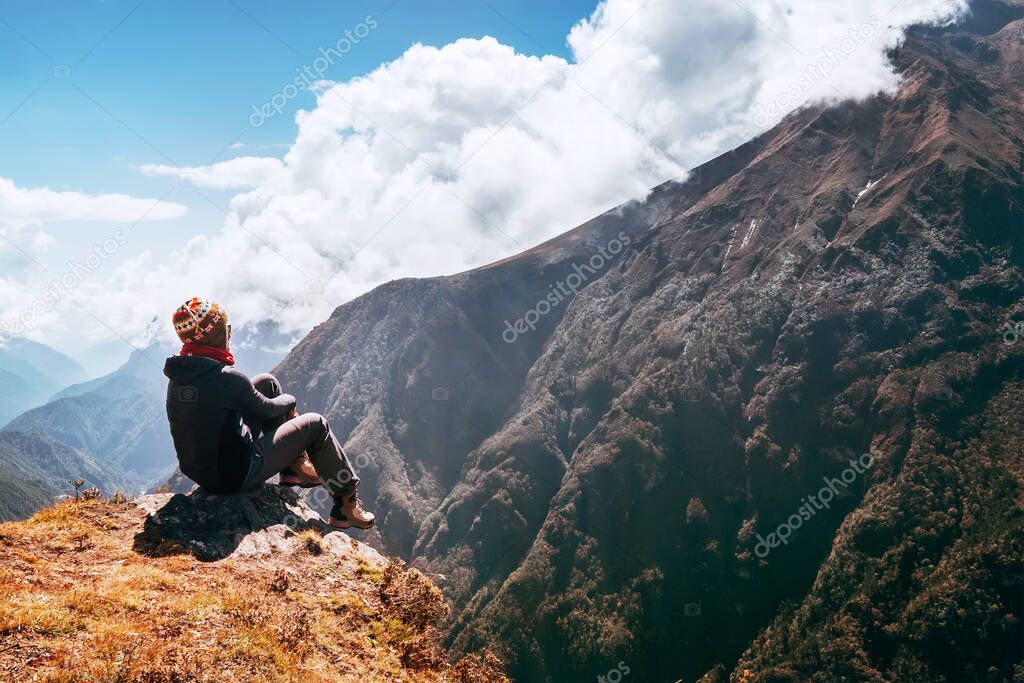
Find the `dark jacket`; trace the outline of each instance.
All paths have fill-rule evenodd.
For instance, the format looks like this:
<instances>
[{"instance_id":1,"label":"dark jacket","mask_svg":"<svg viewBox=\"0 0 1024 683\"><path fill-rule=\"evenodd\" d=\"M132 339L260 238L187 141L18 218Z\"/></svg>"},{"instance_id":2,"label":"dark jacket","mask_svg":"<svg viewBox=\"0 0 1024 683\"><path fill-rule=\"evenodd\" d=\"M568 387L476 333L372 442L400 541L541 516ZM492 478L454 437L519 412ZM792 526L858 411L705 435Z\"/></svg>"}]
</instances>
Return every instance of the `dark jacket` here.
<instances>
[{"instance_id":1,"label":"dark jacket","mask_svg":"<svg viewBox=\"0 0 1024 683\"><path fill-rule=\"evenodd\" d=\"M257 391L246 375L213 359L196 356L172 356L167 359L163 373L170 379L167 392L166 407L172 437L182 473L212 493L225 493L237 491L247 475L252 455L256 446L253 436L242 420L242 416L263 419L268 419L285 415L295 407L295 397L286 394L270 399Z\"/></svg>"}]
</instances>

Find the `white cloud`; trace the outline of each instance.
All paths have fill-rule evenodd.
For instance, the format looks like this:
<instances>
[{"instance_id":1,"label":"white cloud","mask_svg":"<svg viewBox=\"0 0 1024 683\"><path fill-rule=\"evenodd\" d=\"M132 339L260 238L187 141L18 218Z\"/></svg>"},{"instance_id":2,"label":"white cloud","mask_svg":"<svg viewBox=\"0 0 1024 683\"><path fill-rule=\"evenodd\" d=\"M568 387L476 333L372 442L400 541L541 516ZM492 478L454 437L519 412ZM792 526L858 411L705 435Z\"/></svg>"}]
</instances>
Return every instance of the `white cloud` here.
<instances>
[{"instance_id":1,"label":"white cloud","mask_svg":"<svg viewBox=\"0 0 1024 683\"><path fill-rule=\"evenodd\" d=\"M183 216L187 210L183 205L151 198L139 198L117 193L92 195L74 191L60 191L47 188L20 188L11 179L0 177L0 315L0 335L4 331L3 323L20 318L24 315L26 303L34 300L38 295L41 272L36 269L37 257L55 244L55 238L45 230L45 224L56 222L84 222L97 221L128 224L169 219Z\"/></svg>"},{"instance_id":2,"label":"white cloud","mask_svg":"<svg viewBox=\"0 0 1024 683\"><path fill-rule=\"evenodd\" d=\"M269 157L258 157L246 156L233 159L208 166L184 167L156 164L149 164L139 167L142 174L150 176L173 176L185 184L222 189L252 188L275 183L284 170L281 160Z\"/></svg>"},{"instance_id":3,"label":"white cloud","mask_svg":"<svg viewBox=\"0 0 1024 683\"><path fill-rule=\"evenodd\" d=\"M15 226L35 225L48 222L69 221L102 221L128 223L175 218L186 214L186 207L179 204L153 199L139 198L121 194L106 194L92 195L70 191L57 191L46 188L18 188L11 179L0 177L0 223Z\"/></svg>"},{"instance_id":4,"label":"white cloud","mask_svg":"<svg viewBox=\"0 0 1024 683\"><path fill-rule=\"evenodd\" d=\"M325 318L333 307L391 278L451 273L498 259L559 233L761 132L791 109L807 102L866 96L898 85L884 54L910 23L947 18L964 9L964 0L867 0L857 3L790 0L691 1L684 10L673 0L606 0L567 36L575 59L525 56L491 38L459 40L441 48L414 44L400 58L348 83L318 83L316 107L296 114L297 136L283 158L243 157L209 166L180 169L156 165L142 167L145 174L182 176L201 186L244 189L230 201L230 218L216 233L192 240L181 252L159 260L148 254L123 264L104 297L122 297L123 305L107 306L114 328L141 331L154 313L161 315L197 292L222 300L240 323L270 317L300 331Z\"/></svg>"}]
</instances>

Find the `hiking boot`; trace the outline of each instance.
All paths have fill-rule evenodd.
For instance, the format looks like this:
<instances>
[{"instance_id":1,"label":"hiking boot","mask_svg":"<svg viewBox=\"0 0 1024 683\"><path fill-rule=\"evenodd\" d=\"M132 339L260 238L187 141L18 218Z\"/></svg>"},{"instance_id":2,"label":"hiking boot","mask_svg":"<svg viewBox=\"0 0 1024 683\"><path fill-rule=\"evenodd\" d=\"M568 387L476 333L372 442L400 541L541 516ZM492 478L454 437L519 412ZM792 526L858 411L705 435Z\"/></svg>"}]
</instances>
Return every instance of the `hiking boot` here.
<instances>
[{"instance_id":1,"label":"hiking boot","mask_svg":"<svg viewBox=\"0 0 1024 683\"><path fill-rule=\"evenodd\" d=\"M297 486L303 488L312 488L320 485L321 481L314 468L308 459L304 454L300 459L279 473L279 484L283 486Z\"/></svg>"},{"instance_id":2,"label":"hiking boot","mask_svg":"<svg viewBox=\"0 0 1024 683\"><path fill-rule=\"evenodd\" d=\"M362 508L361 502L355 490L336 499L331 511L329 519L330 526L343 529L354 527L361 529L370 529L374 524L375 516Z\"/></svg>"}]
</instances>

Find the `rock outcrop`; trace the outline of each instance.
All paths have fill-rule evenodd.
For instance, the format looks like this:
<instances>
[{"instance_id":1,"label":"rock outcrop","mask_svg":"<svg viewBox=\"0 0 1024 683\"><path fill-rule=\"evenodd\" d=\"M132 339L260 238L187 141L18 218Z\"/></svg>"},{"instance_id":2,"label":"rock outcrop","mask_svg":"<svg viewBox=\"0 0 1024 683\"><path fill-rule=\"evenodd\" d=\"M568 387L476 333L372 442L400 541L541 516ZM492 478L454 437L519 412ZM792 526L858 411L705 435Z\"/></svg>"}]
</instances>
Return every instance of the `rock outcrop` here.
<instances>
[{"instance_id":1,"label":"rock outcrop","mask_svg":"<svg viewBox=\"0 0 1024 683\"><path fill-rule=\"evenodd\" d=\"M134 539L134 549L142 555L154 556L187 553L202 561L214 561L228 558L272 560L286 567L291 556L306 554L304 539L311 533L320 537L320 551L353 559L381 569L390 562L375 549L326 524L321 517L304 503L292 489L266 484L252 494L212 495L199 488L188 495L168 493L145 495L131 502L147 514L142 529Z\"/></svg>"}]
</instances>

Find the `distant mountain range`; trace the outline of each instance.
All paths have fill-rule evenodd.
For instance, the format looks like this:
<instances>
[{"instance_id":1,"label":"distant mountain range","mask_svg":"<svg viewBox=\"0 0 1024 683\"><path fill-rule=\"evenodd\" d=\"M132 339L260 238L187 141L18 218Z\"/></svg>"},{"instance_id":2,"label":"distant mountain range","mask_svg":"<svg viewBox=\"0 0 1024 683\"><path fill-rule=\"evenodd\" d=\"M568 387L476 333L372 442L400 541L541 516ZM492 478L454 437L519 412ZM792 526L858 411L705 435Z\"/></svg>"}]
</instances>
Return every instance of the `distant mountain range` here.
<instances>
[{"instance_id":1,"label":"distant mountain range","mask_svg":"<svg viewBox=\"0 0 1024 683\"><path fill-rule=\"evenodd\" d=\"M898 94L796 111L769 132L697 169L686 183L673 182L521 255L456 276L391 282L339 308L288 355L276 372L304 408L323 411L342 435L363 479L362 494L379 517L370 541L433 575L454 603L448 634L455 650L496 649L519 682L596 680L624 663L635 681L1012 681L1024 676L1024 345L1014 321L1024 316L1024 4L976 0L970 18L957 26L913 29L890 57L904 80Z\"/></svg>"},{"instance_id":2,"label":"distant mountain range","mask_svg":"<svg viewBox=\"0 0 1024 683\"><path fill-rule=\"evenodd\" d=\"M126 487L128 479L118 465L95 460L88 455L51 437L46 430L30 424L23 424L19 427L0 430L0 519L13 519L26 516L43 506L51 504L56 497L73 493L72 480L83 479L83 488L98 487L109 492ZM43 344L24 339L14 339L0 346L0 425L6 424L18 414L46 403L57 392L71 384L83 381L86 376L82 367L71 358Z\"/></svg>"},{"instance_id":3,"label":"distant mountain range","mask_svg":"<svg viewBox=\"0 0 1024 683\"><path fill-rule=\"evenodd\" d=\"M58 391L69 385L83 381L86 377L84 369L73 359L45 345L25 339L18 338L9 341L0 347L0 427L25 410L42 404Z\"/></svg>"},{"instance_id":4,"label":"distant mountain range","mask_svg":"<svg viewBox=\"0 0 1024 683\"><path fill-rule=\"evenodd\" d=\"M108 494L119 488L130 494L148 491L168 479L177 465L167 422L164 403L167 381L162 372L165 358L177 352L177 347L156 344L134 351L123 365L109 375L82 382L81 373L72 373L66 356L59 362L50 358L55 352L39 345L17 345L24 357L46 359L56 376L78 379L79 383L48 384L50 388L38 406L28 409L10 421L1 433L33 433L37 439L19 441L0 453L0 467L8 465L13 477L24 470L17 464L33 460L36 448L60 449L77 455L68 457L69 465L81 463L83 456L89 463L78 476L88 478ZM274 325L264 324L240 329L234 347L238 366L252 375L270 368L282 357L287 339L278 333ZM64 472L43 467L43 476L37 471L34 481L59 481ZM30 512L40 505L23 505L18 508ZM27 491L33 488L23 480L17 486ZM50 496L50 489L43 487L41 497ZM39 495L22 497L26 500L39 500ZM29 450L17 453L18 444Z\"/></svg>"},{"instance_id":5,"label":"distant mountain range","mask_svg":"<svg viewBox=\"0 0 1024 683\"><path fill-rule=\"evenodd\" d=\"M166 381L162 374L163 359L170 353L169 349L155 346L133 352L124 366L109 375L65 388L46 404L23 413L8 424L7 430L40 432L57 442L89 454L100 463L115 466L123 470L132 491L140 492L166 477L173 471L174 455L169 436L163 404Z\"/></svg>"}]
</instances>

